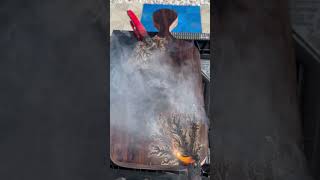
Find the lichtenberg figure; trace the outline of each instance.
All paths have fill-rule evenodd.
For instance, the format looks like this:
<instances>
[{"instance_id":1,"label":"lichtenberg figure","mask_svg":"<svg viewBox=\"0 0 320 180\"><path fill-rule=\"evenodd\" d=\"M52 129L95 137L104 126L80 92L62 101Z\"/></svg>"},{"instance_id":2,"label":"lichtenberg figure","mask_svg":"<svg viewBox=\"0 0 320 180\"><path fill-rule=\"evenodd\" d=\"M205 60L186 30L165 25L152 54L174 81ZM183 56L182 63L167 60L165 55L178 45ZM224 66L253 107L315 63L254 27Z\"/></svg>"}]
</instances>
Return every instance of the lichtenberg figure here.
<instances>
[{"instance_id":1,"label":"lichtenberg figure","mask_svg":"<svg viewBox=\"0 0 320 180\"><path fill-rule=\"evenodd\" d=\"M200 123L196 120L194 115L189 115L177 113L171 113L167 114L161 114L156 122L159 129L159 131L154 133L152 137L154 141L150 147L151 150L150 155L155 156L162 159L162 165L187 165L192 164L194 165L199 164L199 159L200 153L203 147L199 142L200 133L199 131L200 127Z\"/></svg>"},{"instance_id":2,"label":"lichtenberg figure","mask_svg":"<svg viewBox=\"0 0 320 180\"><path fill-rule=\"evenodd\" d=\"M153 15L153 19L154 25L158 30L159 31L157 35L151 38L146 32L142 32L144 34L139 36L141 41L138 41L138 42L134 49L132 58L129 59L129 62L138 66L142 68L146 68L148 64L148 62L152 60L153 59L149 57L156 52L160 52L162 53L167 51L168 49L167 45L173 38L173 37L170 32L172 29L176 27L178 21L178 17L175 11L168 9L161 9L156 11ZM146 30L141 30L144 31Z\"/></svg>"}]
</instances>

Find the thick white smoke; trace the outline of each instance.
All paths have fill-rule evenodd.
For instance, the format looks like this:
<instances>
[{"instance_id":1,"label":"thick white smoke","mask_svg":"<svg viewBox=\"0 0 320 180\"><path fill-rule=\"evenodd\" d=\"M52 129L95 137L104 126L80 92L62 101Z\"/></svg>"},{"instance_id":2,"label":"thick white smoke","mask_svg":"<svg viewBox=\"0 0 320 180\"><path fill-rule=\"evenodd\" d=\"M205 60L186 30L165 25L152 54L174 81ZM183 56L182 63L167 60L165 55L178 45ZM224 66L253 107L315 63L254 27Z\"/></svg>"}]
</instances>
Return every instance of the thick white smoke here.
<instances>
[{"instance_id":1,"label":"thick white smoke","mask_svg":"<svg viewBox=\"0 0 320 180\"><path fill-rule=\"evenodd\" d=\"M129 128L127 130L133 133L143 136L149 136L158 130L155 121L158 117L160 113L167 112L175 112L195 115L197 120L207 121L204 109L197 99L194 87L198 86L197 81L198 75L194 75L192 69L192 65L187 63L177 69L171 65L168 64L166 60L169 58L168 53L164 53L159 51L154 51L145 67L141 69L133 63L128 62L132 54L132 47L120 43L118 39L114 37L111 43L111 75L110 98L111 102L110 109L111 128L114 126Z\"/></svg>"}]
</instances>

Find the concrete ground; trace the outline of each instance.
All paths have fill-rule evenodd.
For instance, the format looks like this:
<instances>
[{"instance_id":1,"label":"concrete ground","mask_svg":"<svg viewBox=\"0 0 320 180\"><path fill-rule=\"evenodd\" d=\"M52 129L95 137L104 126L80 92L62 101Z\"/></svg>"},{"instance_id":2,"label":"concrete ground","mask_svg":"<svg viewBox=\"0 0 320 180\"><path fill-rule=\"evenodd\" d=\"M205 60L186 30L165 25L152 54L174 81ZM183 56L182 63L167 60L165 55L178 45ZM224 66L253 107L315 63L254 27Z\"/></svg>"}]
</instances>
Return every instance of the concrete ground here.
<instances>
[{"instance_id":1,"label":"concrete ground","mask_svg":"<svg viewBox=\"0 0 320 180\"><path fill-rule=\"evenodd\" d=\"M111 34L113 30L132 30L131 25L130 27L129 19L126 13L127 9L132 9L137 15L140 19L141 15L143 6L144 3L139 2L138 0L134 1L115 1L115 0L110 2L110 34ZM202 32L205 33L210 33L210 4L208 3L204 3L200 5L201 11ZM187 6L187 4L191 5L191 4L196 1L190 1L190 3L186 3ZM178 4L179 1L173 4ZM145 0L144 2L149 2ZM173 3L169 3L167 4L171 4ZM151 0L150 3L152 3ZM200 2L199 0L197 1Z\"/></svg>"}]
</instances>

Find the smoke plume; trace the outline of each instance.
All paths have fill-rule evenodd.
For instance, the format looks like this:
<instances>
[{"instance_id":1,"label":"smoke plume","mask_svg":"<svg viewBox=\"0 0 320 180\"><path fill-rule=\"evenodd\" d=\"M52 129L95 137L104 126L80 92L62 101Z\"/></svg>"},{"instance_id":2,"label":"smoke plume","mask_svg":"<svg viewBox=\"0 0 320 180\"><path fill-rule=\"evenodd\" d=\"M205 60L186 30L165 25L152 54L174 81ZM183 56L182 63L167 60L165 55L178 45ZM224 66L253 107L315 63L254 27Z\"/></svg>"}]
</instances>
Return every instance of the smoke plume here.
<instances>
[{"instance_id":1,"label":"smoke plume","mask_svg":"<svg viewBox=\"0 0 320 180\"><path fill-rule=\"evenodd\" d=\"M142 62L132 62L136 60L132 58L132 44L125 44L119 41L117 37L112 38L110 53L111 62L110 66L111 70L110 99L110 110L111 128L115 126L120 127L128 127L127 131L140 136L149 136L158 130L156 121L160 113L165 113L176 112L184 114L194 114L196 121L206 121L206 117L203 106L197 99L194 89L197 84L196 76L192 70L192 65L187 63L177 68L167 63L169 57L168 53L158 50L153 51L145 64ZM121 38L126 38L130 39L130 34L126 34ZM169 50L174 52L174 49Z\"/></svg>"}]
</instances>

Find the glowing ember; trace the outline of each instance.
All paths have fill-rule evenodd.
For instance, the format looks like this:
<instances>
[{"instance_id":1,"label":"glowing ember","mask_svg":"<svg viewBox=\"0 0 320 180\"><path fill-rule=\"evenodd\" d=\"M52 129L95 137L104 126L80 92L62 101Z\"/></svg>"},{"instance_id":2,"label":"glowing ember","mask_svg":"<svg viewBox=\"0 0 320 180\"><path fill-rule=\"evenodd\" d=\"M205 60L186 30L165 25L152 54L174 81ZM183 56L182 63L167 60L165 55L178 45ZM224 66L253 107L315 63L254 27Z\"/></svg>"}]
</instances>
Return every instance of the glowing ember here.
<instances>
[{"instance_id":1,"label":"glowing ember","mask_svg":"<svg viewBox=\"0 0 320 180\"><path fill-rule=\"evenodd\" d=\"M160 130L151 136L153 141L149 146L150 150L149 157L154 157L160 160L161 165L166 165L177 166L181 165L188 166L196 166L201 162L200 156L202 152L204 146L200 142L200 124L195 118L192 114L178 113L170 113L166 114L160 114L157 124Z\"/></svg>"},{"instance_id":2,"label":"glowing ember","mask_svg":"<svg viewBox=\"0 0 320 180\"><path fill-rule=\"evenodd\" d=\"M186 156L181 154L178 150L174 149L173 152L174 156L179 160L181 161L183 165L189 165L195 163L195 160L190 156Z\"/></svg>"}]
</instances>

